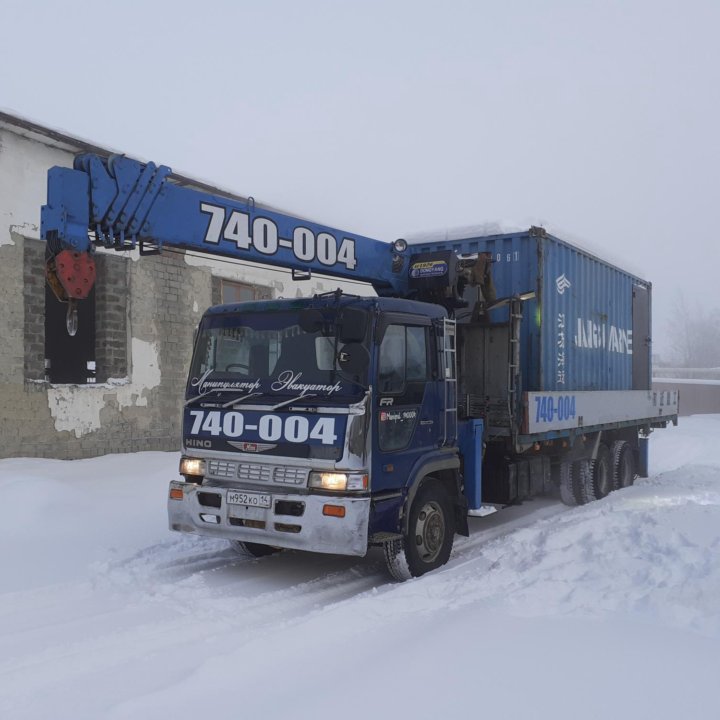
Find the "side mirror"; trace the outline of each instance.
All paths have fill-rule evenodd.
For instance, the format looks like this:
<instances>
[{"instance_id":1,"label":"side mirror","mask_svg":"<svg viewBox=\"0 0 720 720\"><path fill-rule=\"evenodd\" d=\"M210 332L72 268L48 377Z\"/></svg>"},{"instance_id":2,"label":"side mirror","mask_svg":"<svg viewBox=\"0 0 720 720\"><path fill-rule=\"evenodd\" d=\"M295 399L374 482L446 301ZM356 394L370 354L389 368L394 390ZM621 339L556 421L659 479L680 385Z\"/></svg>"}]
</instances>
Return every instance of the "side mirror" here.
<instances>
[{"instance_id":1,"label":"side mirror","mask_svg":"<svg viewBox=\"0 0 720 720\"><path fill-rule=\"evenodd\" d=\"M319 331L323 327L324 321L323 315L319 310L311 309L305 309L300 312L299 317L299 325L302 330L307 333L314 333Z\"/></svg>"},{"instance_id":2,"label":"side mirror","mask_svg":"<svg viewBox=\"0 0 720 720\"><path fill-rule=\"evenodd\" d=\"M367 330L368 320L368 312L354 308L346 308L342 313L340 320L340 324L338 336L340 341L346 343L361 343L365 338Z\"/></svg>"},{"instance_id":3,"label":"side mirror","mask_svg":"<svg viewBox=\"0 0 720 720\"><path fill-rule=\"evenodd\" d=\"M351 375L358 375L365 371L369 365L370 357L369 353L366 347L358 342L352 342L347 344L339 351L337 359L339 365L341 369Z\"/></svg>"}]
</instances>

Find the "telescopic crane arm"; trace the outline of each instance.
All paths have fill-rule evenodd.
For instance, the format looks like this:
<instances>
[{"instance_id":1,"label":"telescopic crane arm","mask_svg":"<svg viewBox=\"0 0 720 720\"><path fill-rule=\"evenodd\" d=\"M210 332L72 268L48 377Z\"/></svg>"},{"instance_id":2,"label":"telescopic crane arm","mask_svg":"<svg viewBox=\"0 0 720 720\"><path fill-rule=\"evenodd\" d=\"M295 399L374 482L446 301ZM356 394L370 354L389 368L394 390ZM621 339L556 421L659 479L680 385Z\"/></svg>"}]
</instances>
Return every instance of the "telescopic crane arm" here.
<instances>
[{"instance_id":1,"label":"telescopic crane arm","mask_svg":"<svg viewBox=\"0 0 720 720\"><path fill-rule=\"evenodd\" d=\"M106 159L89 153L76 158L73 169L54 167L49 170L47 202L41 212L41 235L48 245L47 279L59 299L68 302L68 332L76 328L76 303L87 297L95 281L93 250L97 246L123 251L138 247L141 254L157 253L165 246L291 269L297 279L315 273L370 283L379 295L405 295L407 291L407 266L398 246L283 214L255 204L251 198L244 201L180 185L172 180L170 168L152 163L144 164L120 155Z\"/></svg>"}]
</instances>

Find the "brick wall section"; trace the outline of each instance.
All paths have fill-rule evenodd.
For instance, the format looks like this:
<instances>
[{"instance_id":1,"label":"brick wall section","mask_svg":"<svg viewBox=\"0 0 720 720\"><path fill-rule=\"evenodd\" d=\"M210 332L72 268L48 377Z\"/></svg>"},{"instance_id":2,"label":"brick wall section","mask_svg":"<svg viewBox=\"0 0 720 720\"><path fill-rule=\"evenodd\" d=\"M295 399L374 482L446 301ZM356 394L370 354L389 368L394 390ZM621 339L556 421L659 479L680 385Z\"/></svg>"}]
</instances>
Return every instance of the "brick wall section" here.
<instances>
[{"instance_id":1,"label":"brick wall section","mask_svg":"<svg viewBox=\"0 0 720 720\"><path fill-rule=\"evenodd\" d=\"M211 303L214 307L214 305L218 305L222 303L222 279L216 276L212 276Z\"/></svg>"},{"instance_id":2,"label":"brick wall section","mask_svg":"<svg viewBox=\"0 0 720 720\"><path fill-rule=\"evenodd\" d=\"M7 337L23 334L23 341L15 344L24 349L24 357L15 358L7 351L5 367L0 369L3 401L0 405L0 457L28 456L67 459L146 450L179 450L181 439L181 415L187 372L191 356L194 330L204 309L211 304L211 270L188 266L182 254L167 252L160 256L132 260L124 255L98 255L97 314L98 385L94 386L51 386L44 381L44 243L17 237L15 245L1 248L5 264L0 271L16 281L18 293L8 295L9 308L3 320ZM74 412L99 405L99 426L89 430L63 429L55 397L57 388L74 399ZM147 385L147 363L156 364L153 384ZM120 386L100 383L107 378L120 378L130 375ZM139 340L150 353L133 353ZM0 343L0 355L12 346Z\"/></svg>"},{"instance_id":3,"label":"brick wall section","mask_svg":"<svg viewBox=\"0 0 720 720\"><path fill-rule=\"evenodd\" d=\"M97 283L96 288L96 381L101 384L111 378L125 378L128 374L128 335L127 258L120 256L96 254ZM44 327L45 309L45 243L24 238L23 286L25 355L24 376L26 380L45 380L45 331Z\"/></svg>"},{"instance_id":4,"label":"brick wall section","mask_svg":"<svg viewBox=\"0 0 720 720\"><path fill-rule=\"evenodd\" d=\"M96 285L96 381L101 384L111 378L122 378L128 376L128 265L129 261L126 256L102 254L95 255L97 280Z\"/></svg>"},{"instance_id":5,"label":"brick wall section","mask_svg":"<svg viewBox=\"0 0 720 720\"><path fill-rule=\"evenodd\" d=\"M26 381L45 381L45 243L33 240L25 239L23 243L24 247L23 258L23 274L24 284L23 291L24 313L24 376Z\"/></svg>"},{"instance_id":6,"label":"brick wall section","mask_svg":"<svg viewBox=\"0 0 720 720\"><path fill-rule=\"evenodd\" d=\"M178 449L181 441L181 418L187 374L192 354L194 332L203 311L210 303L212 280L208 269L193 268L185 264L184 253L165 252L159 256L149 256L131 264L130 287L132 300L131 321L133 337L156 344L161 372L161 383L147 394L147 405L153 408L152 414L138 407L139 413L126 411L125 415L132 418L134 437L139 441L153 441L156 449Z\"/></svg>"}]
</instances>

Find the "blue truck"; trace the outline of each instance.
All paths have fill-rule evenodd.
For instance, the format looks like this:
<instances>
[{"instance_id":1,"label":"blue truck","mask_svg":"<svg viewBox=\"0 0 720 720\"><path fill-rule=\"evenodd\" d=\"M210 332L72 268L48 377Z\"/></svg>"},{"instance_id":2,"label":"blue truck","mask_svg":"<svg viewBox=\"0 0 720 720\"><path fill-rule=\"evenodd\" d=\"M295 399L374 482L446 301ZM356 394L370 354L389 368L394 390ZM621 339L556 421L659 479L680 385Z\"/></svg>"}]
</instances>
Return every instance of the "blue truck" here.
<instances>
[{"instance_id":1,"label":"blue truck","mask_svg":"<svg viewBox=\"0 0 720 720\"><path fill-rule=\"evenodd\" d=\"M648 472L648 438L653 429L677 422L677 394L651 391L650 284L535 227L522 232L409 245L403 240L387 243L286 215L253 203L174 183L169 168L124 157L79 156L73 169L53 167L48 175L48 200L42 211L42 235L48 245L48 279L59 299L67 303L68 332L77 328L77 307L94 283L93 251L99 247L155 253L169 247L289 268L298 281L315 274L367 282L364 297L336 291L312 297L248 302L208 308L199 324L186 390L179 476L169 485L168 516L171 530L228 539L238 551L261 557L286 548L363 557L371 546L382 547L389 572L396 580L419 576L448 562L455 534L468 535L468 517L485 515L541 494L557 493L567 505L585 504L628 485Z\"/></svg>"}]
</instances>

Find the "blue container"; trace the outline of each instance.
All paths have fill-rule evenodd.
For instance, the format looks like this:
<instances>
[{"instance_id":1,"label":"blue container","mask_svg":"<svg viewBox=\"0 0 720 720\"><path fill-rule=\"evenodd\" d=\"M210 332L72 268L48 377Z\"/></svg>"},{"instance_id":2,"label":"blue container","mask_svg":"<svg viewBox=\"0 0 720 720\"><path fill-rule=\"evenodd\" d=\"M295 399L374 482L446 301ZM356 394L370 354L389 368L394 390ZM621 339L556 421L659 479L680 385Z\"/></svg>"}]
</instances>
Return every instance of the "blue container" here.
<instances>
[{"instance_id":1,"label":"blue container","mask_svg":"<svg viewBox=\"0 0 720 720\"><path fill-rule=\"evenodd\" d=\"M650 284L536 227L526 232L423 243L412 247L413 252L450 249L463 256L484 251L492 256L492 273L498 298L531 293L536 295L522 304L521 351L522 391L574 391L650 389ZM508 305L491 313L492 322L508 322Z\"/></svg>"}]
</instances>

